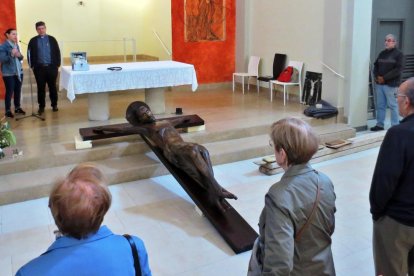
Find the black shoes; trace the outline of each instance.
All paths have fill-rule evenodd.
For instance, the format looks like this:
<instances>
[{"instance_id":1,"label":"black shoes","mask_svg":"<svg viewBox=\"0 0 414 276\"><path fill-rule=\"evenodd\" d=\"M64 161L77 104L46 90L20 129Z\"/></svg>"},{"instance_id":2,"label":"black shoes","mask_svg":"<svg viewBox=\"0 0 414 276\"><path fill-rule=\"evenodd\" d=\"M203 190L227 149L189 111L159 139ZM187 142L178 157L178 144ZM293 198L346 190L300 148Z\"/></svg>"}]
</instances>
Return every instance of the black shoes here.
<instances>
[{"instance_id":1,"label":"black shoes","mask_svg":"<svg viewBox=\"0 0 414 276\"><path fill-rule=\"evenodd\" d=\"M9 118L14 118L14 116L12 112L10 111L6 111L5 116Z\"/></svg>"},{"instance_id":2,"label":"black shoes","mask_svg":"<svg viewBox=\"0 0 414 276\"><path fill-rule=\"evenodd\" d=\"M43 114L45 110L44 111L44 107L39 107L38 111L38 115L42 115ZM52 108L53 112L57 112L59 110L57 106L52 106Z\"/></svg>"},{"instance_id":3,"label":"black shoes","mask_svg":"<svg viewBox=\"0 0 414 276\"><path fill-rule=\"evenodd\" d=\"M384 128L379 126L375 126L371 128L370 129L370 130L375 132L376 131L380 131L384 130Z\"/></svg>"},{"instance_id":4,"label":"black shoes","mask_svg":"<svg viewBox=\"0 0 414 276\"><path fill-rule=\"evenodd\" d=\"M23 109L19 108L18 107L15 111L15 114L18 114L25 115L26 113Z\"/></svg>"},{"instance_id":5,"label":"black shoes","mask_svg":"<svg viewBox=\"0 0 414 276\"><path fill-rule=\"evenodd\" d=\"M25 115L26 113L23 109L19 108L18 108L16 109L15 110L15 114ZM10 111L6 111L5 116L9 118L14 118L14 114L9 110Z\"/></svg>"}]
</instances>

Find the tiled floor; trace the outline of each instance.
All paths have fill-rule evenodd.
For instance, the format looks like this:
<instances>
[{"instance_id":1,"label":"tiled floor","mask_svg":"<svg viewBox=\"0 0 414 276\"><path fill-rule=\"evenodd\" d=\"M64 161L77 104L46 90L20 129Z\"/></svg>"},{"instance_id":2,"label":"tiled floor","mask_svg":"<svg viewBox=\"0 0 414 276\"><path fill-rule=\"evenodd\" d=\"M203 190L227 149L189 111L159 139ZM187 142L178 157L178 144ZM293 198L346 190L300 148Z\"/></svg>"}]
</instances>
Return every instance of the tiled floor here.
<instances>
[{"instance_id":1,"label":"tiled floor","mask_svg":"<svg viewBox=\"0 0 414 276\"><path fill-rule=\"evenodd\" d=\"M140 236L145 241L150 257L150 264L154 275L245 275L251 252L235 255L208 221L196 213L192 202L171 175L109 186L113 196L113 204L104 222L116 233L128 233ZM334 236L333 249L338 275L373 275L373 266L371 248L371 220L369 212L368 193L372 173L378 149L367 151L316 164L315 167L330 176L334 182L337 196L337 226ZM176 107L182 107L185 114L198 114L208 123L206 132L269 124L282 117L293 116L304 118L303 112L304 106L297 103L294 98L284 107L279 92L271 104L267 90L263 88L259 96L254 90L242 95L240 89L233 94L230 86L216 89L206 88L193 93L188 90L180 91L173 90L166 93L166 103L167 113L174 112ZM47 107L44 122L33 117L18 121L10 121L17 136L18 148L24 151L23 159L40 154L45 157L54 152L52 146L57 143L73 143L73 135L82 127L124 122L125 107L132 101L142 99L142 93L119 92L110 94L111 120L104 122L92 122L87 120L87 97L79 96L72 105L60 91L59 112L53 112ZM56 228L47 206L47 197L15 204L0 206L0 275L14 275L18 268L31 259L43 253L54 239L53 232ZM271 185L281 178L281 174L270 177L260 174L251 160L214 167L218 181L240 198L236 201L230 201L236 210L256 229L265 194ZM30 112L30 92L25 89L23 107ZM332 123L332 121L316 120L316 124Z\"/></svg>"},{"instance_id":2,"label":"tiled floor","mask_svg":"<svg viewBox=\"0 0 414 276\"><path fill-rule=\"evenodd\" d=\"M140 236L145 241L150 257L150 264L154 275L209 275L245 275L251 251L235 255L208 221L195 212L194 205L186 194L170 175L155 178L116 185L110 187L113 197L113 204L104 221L115 233L128 233ZM374 275L371 247L371 230L372 224L369 212L368 194L372 173L378 151L376 148L317 164L313 167L329 175L334 182L337 199L336 228L333 240L333 249L337 275ZM10 205L0 206L0 275L13 275L20 266L43 252L53 240L53 231L55 227L47 206L47 197L35 200ZM250 160L215 167L216 177L223 186L238 195L239 200L230 202L238 212L257 230L258 217L263 206L264 195L271 185L280 179L281 175L267 176L260 174L256 165Z\"/></svg>"}]
</instances>

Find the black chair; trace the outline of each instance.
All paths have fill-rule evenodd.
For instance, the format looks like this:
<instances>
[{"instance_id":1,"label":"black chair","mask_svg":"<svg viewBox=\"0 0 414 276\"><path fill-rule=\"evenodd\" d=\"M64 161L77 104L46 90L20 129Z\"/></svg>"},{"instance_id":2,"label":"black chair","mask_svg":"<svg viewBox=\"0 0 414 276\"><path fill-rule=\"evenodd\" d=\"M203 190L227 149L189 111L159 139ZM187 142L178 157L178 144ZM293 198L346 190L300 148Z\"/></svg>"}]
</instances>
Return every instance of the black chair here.
<instances>
[{"instance_id":1,"label":"black chair","mask_svg":"<svg viewBox=\"0 0 414 276\"><path fill-rule=\"evenodd\" d=\"M280 74L285 68L287 56L285 54L281 54L277 53L274 55L273 68L273 75L271 76L261 76L257 78L257 85L259 88L259 81L267 82L269 83L269 92L271 87L270 86L271 85L269 81L272 80L276 80L277 78Z\"/></svg>"}]
</instances>

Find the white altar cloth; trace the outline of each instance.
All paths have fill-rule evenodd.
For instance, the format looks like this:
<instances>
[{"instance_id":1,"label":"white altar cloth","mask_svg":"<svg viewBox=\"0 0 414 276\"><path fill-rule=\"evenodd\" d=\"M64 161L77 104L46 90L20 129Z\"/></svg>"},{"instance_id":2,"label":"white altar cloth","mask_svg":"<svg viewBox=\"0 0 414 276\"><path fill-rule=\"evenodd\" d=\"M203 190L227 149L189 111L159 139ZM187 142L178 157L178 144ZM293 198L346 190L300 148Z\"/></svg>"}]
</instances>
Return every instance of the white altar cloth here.
<instances>
[{"instance_id":1,"label":"white altar cloth","mask_svg":"<svg viewBox=\"0 0 414 276\"><path fill-rule=\"evenodd\" d=\"M105 92L121 90L149 88L157 88L184 85L191 85L194 92L198 86L195 70L193 65L174 61L152 61L150 62L139 62L127 63L90 65L90 71L72 71L71 66L62 66L60 74L60 81L59 86L61 91L64 87L67 91L67 97L72 102L78 93L79 94ZM109 67L122 67L121 71L111 71L107 69Z\"/></svg>"}]
</instances>

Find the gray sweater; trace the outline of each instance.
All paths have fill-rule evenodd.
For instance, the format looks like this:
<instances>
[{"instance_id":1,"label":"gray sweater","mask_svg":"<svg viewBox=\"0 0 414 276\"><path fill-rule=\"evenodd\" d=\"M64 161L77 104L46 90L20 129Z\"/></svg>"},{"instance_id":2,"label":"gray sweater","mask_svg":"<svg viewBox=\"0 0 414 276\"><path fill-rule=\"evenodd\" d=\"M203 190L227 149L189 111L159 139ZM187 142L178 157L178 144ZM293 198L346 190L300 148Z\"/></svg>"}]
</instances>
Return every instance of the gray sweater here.
<instances>
[{"instance_id":1,"label":"gray sweater","mask_svg":"<svg viewBox=\"0 0 414 276\"><path fill-rule=\"evenodd\" d=\"M335 271L331 249L331 236L334 231L335 223L334 214L336 210L335 205L335 196L333 184L327 176L320 172L316 173L309 164L290 166L280 181L271 187L265 197L265 206L261 214L259 224L261 251L260 261L263 265L263 275L335 275ZM315 213L310 223L303 233L300 241L295 241L296 232L305 224L315 202L318 182L320 186L320 199Z\"/></svg>"}]
</instances>

